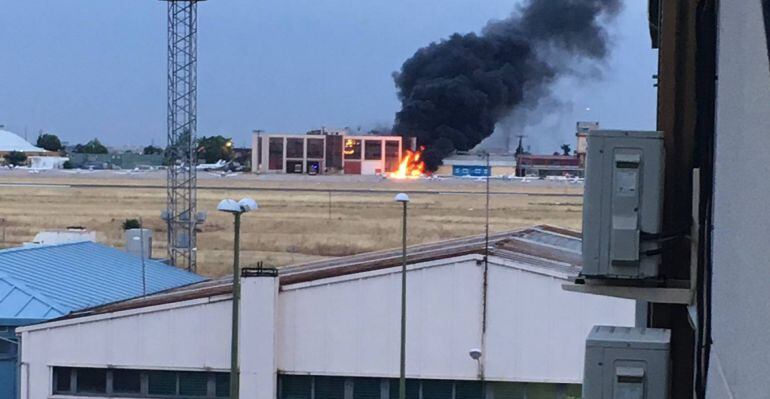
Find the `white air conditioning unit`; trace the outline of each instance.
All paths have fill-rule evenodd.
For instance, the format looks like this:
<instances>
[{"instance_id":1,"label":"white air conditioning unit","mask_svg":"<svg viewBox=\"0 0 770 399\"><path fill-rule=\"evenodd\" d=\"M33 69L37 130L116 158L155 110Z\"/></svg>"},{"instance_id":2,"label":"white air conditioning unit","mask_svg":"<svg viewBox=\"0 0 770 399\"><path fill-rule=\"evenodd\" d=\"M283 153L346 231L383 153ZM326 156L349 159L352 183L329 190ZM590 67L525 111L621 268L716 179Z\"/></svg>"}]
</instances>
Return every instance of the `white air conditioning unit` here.
<instances>
[{"instance_id":1,"label":"white air conditioning unit","mask_svg":"<svg viewBox=\"0 0 770 399\"><path fill-rule=\"evenodd\" d=\"M640 279L655 278L659 275L661 222L663 199L664 167L663 133L654 131L595 130L588 133L583 214L583 238L582 242L583 268L581 275L586 278L621 279Z\"/></svg>"},{"instance_id":2,"label":"white air conditioning unit","mask_svg":"<svg viewBox=\"0 0 770 399\"><path fill-rule=\"evenodd\" d=\"M667 329L594 326L586 341L586 349L582 397L588 399L668 399L670 366L669 365L671 332Z\"/></svg>"}]
</instances>

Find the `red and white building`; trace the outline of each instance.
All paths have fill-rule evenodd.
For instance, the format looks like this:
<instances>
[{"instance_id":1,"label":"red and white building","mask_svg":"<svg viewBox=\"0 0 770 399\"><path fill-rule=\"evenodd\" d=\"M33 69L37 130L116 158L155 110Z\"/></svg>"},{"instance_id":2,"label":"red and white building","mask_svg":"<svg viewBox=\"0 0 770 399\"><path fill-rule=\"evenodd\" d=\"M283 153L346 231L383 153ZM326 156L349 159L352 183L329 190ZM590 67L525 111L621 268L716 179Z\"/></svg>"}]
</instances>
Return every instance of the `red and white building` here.
<instances>
[{"instance_id":1,"label":"red and white building","mask_svg":"<svg viewBox=\"0 0 770 399\"><path fill-rule=\"evenodd\" d=\"M315 131L304 135L290 134L276 134L254 133L252 139L252 170L257 173L333 174L338 173L353 175L373 175L395 171L398 167L405 149L413 147L400 136L348 135L338 132L331 133Z\"/></svg>"},{"instance_id":2,"label":"red and white building","mask_svg":"<svg viewBox=\"0 0 770 399\"><path fill-rule=\"evenodd\" d=\"M525 154L521 154L517 156L516 173L517 176L530 176L544 178L550 176L562 176L583 177L584 169L581 165L581 161L579 157L570 155L547 155Z\"/></svg>"}]
</instances>

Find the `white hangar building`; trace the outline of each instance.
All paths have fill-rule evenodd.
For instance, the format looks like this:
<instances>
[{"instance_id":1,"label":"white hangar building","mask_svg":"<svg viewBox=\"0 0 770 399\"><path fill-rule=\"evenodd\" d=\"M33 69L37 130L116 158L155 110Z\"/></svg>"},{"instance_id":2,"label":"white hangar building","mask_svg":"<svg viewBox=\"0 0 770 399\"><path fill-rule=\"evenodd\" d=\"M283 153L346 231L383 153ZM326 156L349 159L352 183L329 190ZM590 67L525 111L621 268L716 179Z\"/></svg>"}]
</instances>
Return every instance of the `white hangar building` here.
<instances>
[{"instance_id":1,"label":"white hangar building","mask_svg":"<svg viewBox=\"0 0 770 399\"><path fill-rule=\"evenodd\" d=\"M488 262L484 262L484 238L475 237L411 247L408 255L406 392L409 399L503 399L580 398L584 341L593 324L634 325L634 301L566 292L560 286L579 271L581 241L577 233L545 225L491 236ZM386 399L398 397L400 322L400 251L383 251L281 268L277 274L273 269L247 269L243 272L239 355L241 398L288 399ZM44 323L17 329L21 339L20 390L22 399L101 397L217 398L229 396L231 281L227 279L204 282L141 298L93 308ZM468 355L476 347L483 352L478 362Z\"/></svg>"}]
</instances>

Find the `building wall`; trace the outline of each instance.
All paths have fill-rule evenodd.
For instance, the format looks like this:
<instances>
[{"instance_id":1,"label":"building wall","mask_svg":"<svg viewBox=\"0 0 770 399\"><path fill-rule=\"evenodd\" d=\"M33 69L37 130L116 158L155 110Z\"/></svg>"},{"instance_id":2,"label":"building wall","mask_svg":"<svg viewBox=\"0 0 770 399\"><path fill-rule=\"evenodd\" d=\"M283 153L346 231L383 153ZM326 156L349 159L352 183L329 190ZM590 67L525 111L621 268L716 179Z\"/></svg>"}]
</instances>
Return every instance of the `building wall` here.
<instances>
[{"instance_id":1,"label":"building wall","mask_svg":"<svg viewBox=\"0 0 770 399\"><path fill-rule=\"evenodd\" d=\"M517 269L522 265L511 262L490 266L489 274L486 342L482 341L483 299L483 266L478 264L475 257L466 257L464 261L443 265L439 262L427 263L408 272L407 354L414 354L411 360L407 355L407 376L422 378L476 379L480 370L468 354L471 348L483 348L484 372L488 380L509 381L580 383L582 379L584 341L593 324L633 326L634 320L634 301L566 292L561 289L563 278ZM396 269L372 278L347 278L335 282L284 289L279 302L279 369L320 375L371 376L398 377L398 351L384 351L378 348L397 348L399 343L400 291L400 275Z\"/></svg>"},{"instance_id":2,"label":"building wall","mask_svg":"<svg viewBox=\"0 0 770 399\"><path fill-rule=\"evenodd\" d=\"M239 358L240 376L240 388L241 396L251 399L275 399L277 395L276 342L278 335L276 324L278 317L276 302L279 298L278 291L278 279L274 274L250 277L241 279L242 285L240 307L239 350L244 354L243 358Z\"/></svg>"},{"instance_id":3,"label":"building wall","mask_svg":"<svg viewBox=\"0 0 770 399\"><path fill-rule=\"evenodd\" d=\"M328 166L338 171L330 161L331 157L342 157L344 138L361 141L361 150L359 156L355 159L344 157L342 161L344 173L372 175L386 171L386 141L397 141L399 145L398 155L399 159L403 149L402 138L397 136L336 136L310 135L258 134L254 133L252 137L252 165L258 165L258 142L262 140L262 157L261 168L253 167L252 171L260 173L287 173L287 162L302 160L303 164L303 173L307 173L307 161L319 161L320 173L324 173ZM307 141L312 139L327 140L333 137L342 137L339 147L335 149L336 154L329 154L330 146L324 145L325 150L322 158L307 157ZM282 161L283 167L279 169L269 169L270 161L269 142L271 138L283 140L283 156ZM302 139L305 143L305 153L303 157L289 158L287 152L287 139ZM380 159L365 159L366 142L379 142L381 155Z\"/></svg>"},{"instance_id":4,"label":"building wall","mask_svg":"<svg viewBox=\"0 0 770 399\"><path fill-rule=\"evenodd\" d=\"M386 151L385 141L399 141L399 147L398 153L402 155L403 149L403 142L401 137L393 136L373 136L365 135L363 136L344 136L343 142L347 139L357 140L361 142L361 153L359 158L355 159L345 156L343 161L346 165L345 170L345 174L353 174L372 175L387 172L385 155ZM366 159L366 148L367 142L376 142L380 144L381 159ZM353 163L360 164L360 172L359 165L352 167L346 166Z\"/></svg>"},{"instance_id":5,"label":"building wall","mask_svg":"<svg viewBox=\"0 0 770 399\"><path fill-rule=\"evenodd\" d=\"M93 154L73 153L68 155L73 166L79 168L89 166L108 169L112 168L133 169L140 166L159 166L163 164L164 156L160 154L147 155L130 153L108 154Z\"/></svg>"},{"instance_id":6,"label":"building wall","mask_svg":"<svg viewBox=\"0 0 770 399\"><path fill-rule=\"evenodd\" d=\"M263 157L261 173L309 173L312 164L317 164L318 168L317 173L322 174L325 170L326 136L297 135L291 136L265 136L261 136ZM281 169L270 169L271 162L270 144L270 140L281 140L283 147L281 158ZM292 154L289 149L290 142L301 142L302 148L300 152ZM308 145L311 140L319 144L320 153L316 154L310 154ZM300 165L299 170L295 169L297 164Z\"/></svg>"},{"instance_id":7,"label":"building wall","mask_svg":"<svg viewBox=\"0 0 770 399\"><path fill-rule=\"evenodd\" d=\"M279 369L302 373L328 375L399 376L400 309L400 294L401 278L397 268L390 271L377 277L349 279L327 284L285 289L279 302ZM411 377L438 378L475 378L477 372L476 363L468 356L468 350L480 346L480 337L482 272L473 259L444 266L416 268L408 272L407 311L407 375Z\"/></svg>"},{"instance_id":8,"label":"building wall","mask_svg":"<svg viewBox=\"0 0 770 399\"><path fill-rule=\"evenodd\" d=\"M228 370L230 366L230 330L231 300L214 302L194 301L187 306L163 307L152 313L141 313L96 321L73 324L56 328L22 333L21 397L27 399L47 398L52 390L50 366L103 367L109 365L113 367L182 370L186 369L197 370L208 368L215 370Z\"/></svg>"},{"instance_id":9,"label":"building wall","mask_svg":"<svg viewBox=\"0 0 770 399\"><path fill-rule=\"evenodd\" d=\"M366 175L372 175L384 172L385 167L384 166L384 160L366 160L362 161L361 168L361 174Z\"/></svg>"},{"instance_id":10,"label":"building wall","mask_svg":"<svg viewBox=\"0 0 770 399\"><path fill-rule=\"evenodd\" d=\"M767 211L766 199L770 197L770 185L766 165L770 154L770 70L760 1L721 0L719 12L719 31L715 179L714 198L712 332L713 341L708 383L708 398L766 398L770 389L770 334L770 321L766 301L770 287L770 268L766 265L770 254L767 239L770 235L770 216Z\"/></svg>"},{"instance_id":11,"label":"building wall","mask_svg":"<svg viewBox=\"0 0 770 399\"><path fill-rule=\"evenodd\" d=\"M515 175L516 170L516 166L492 166L491 175L494 176L511 176Z\"/></svg>"},{"instance_id":12,"label":"building wall","mask_svg":"<svg viewBox=\"0 0 770 399\"><path fill-rule=\"evenodd\" d=\"M251 139L251 149L252 147L251 156L251 171L254 173L262 173L260 158L262 158L262 154L259 143L261 139L261 133L253 133Z\"/></svg>"},{"instance_id":13,"label":"building wall","mask_svg":"<svg viewBox=\"0 0 770 399\"><path fill-rule=\"evenodd\" d=\"M486 351L487 355L485 367L487 379L501 381L582 383L585 340L594 325L634 326L635 301L563 291L561 285L565 282L562 278L530 272L512 267L515 263L507 261L505 266L492 266L489 271L489 289Z\"/></svg>"},{"instance_id":14,"label":"building wall","mask_svg":"<svg viewBox=\"0 0 770 399\"><path fill-rule=\"evenodd\" d=\"M17 356L18 350L18 346L15 334L15 328L20 322L16 320L2 320L0 323L0 399L17 399L17 385L16 387L18 359Z\"/></svg>"},{"instance_id":15,"label":"building wall","mask_svg":"<svg viewBox=\"0 0 770 399\"><path fill-rule=\"evenodd\" d=\"M434 173L434 175L441 176L452 176L453 174L453 166L444 164L444 165L439 166L439 167Z\"/></svg>"},{"instance_id":16,"label":"building wall","mask_svg":"<svg viewBox=\"0 0 770 399\"><path fill-rule=\"evenodd\" d=\"M577 155L580 160L580 166L584 167L585 163L585 159L587 151L587 136L591 130L592 131L599 129L599 122L590 122L580 121L576 123L576 146L575 151Z\"/></svg>"}]
</instances>

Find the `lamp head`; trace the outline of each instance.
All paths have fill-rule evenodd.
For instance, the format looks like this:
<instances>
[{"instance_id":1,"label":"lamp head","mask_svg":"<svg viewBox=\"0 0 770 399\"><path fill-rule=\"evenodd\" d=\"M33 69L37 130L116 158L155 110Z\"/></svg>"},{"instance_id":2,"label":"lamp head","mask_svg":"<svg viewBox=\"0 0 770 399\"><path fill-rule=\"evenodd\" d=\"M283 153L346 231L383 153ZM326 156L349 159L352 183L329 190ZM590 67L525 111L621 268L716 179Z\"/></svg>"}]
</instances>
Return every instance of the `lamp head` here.
<instances>
[{"instance_id":1,"label":"lamp head","mask_svg":"<svg viewBox=\"0 0 770 399\"><path fill-rule=\"evenodd\" d=\"M410 201L409 196L405 193L399 193L394 197L394 201L403 203L407 203Z\"/></svg>"},{"instance_id":2,"label":"lamp head","mask_svg":"<svg viewBox=\"0 0 770 399\"><path fill-rule=\"evenodd\" d=\"M244 198L239 201L236 201L232 199L225 199L220 202L217 208L220 211L230 213L244 213L259 209L257 202L250 198Z\"/></svg>"},{"instance_id":3,"label":"lamp head","mask_svg":"<svg viewBox=\"0 0 770 399\"><path fill-rule=\"evenodd\" d=\"M243 212L249 212L255 210L257 210L259 207L257 203L254 199L246 197L246 198L241 199L238 203Z\"/></svg>"},{"instance_id":4,"label":"lamp head","mask_svg":"<svg viewBox=\"0 0 770 399\"><path fill-rule=\"evenodd\" d=\"M239 203L232 199L224 199L218 204L217 209L218 211L230 213L242 213L241 207Z\"/></svg>"}]
</instances>

